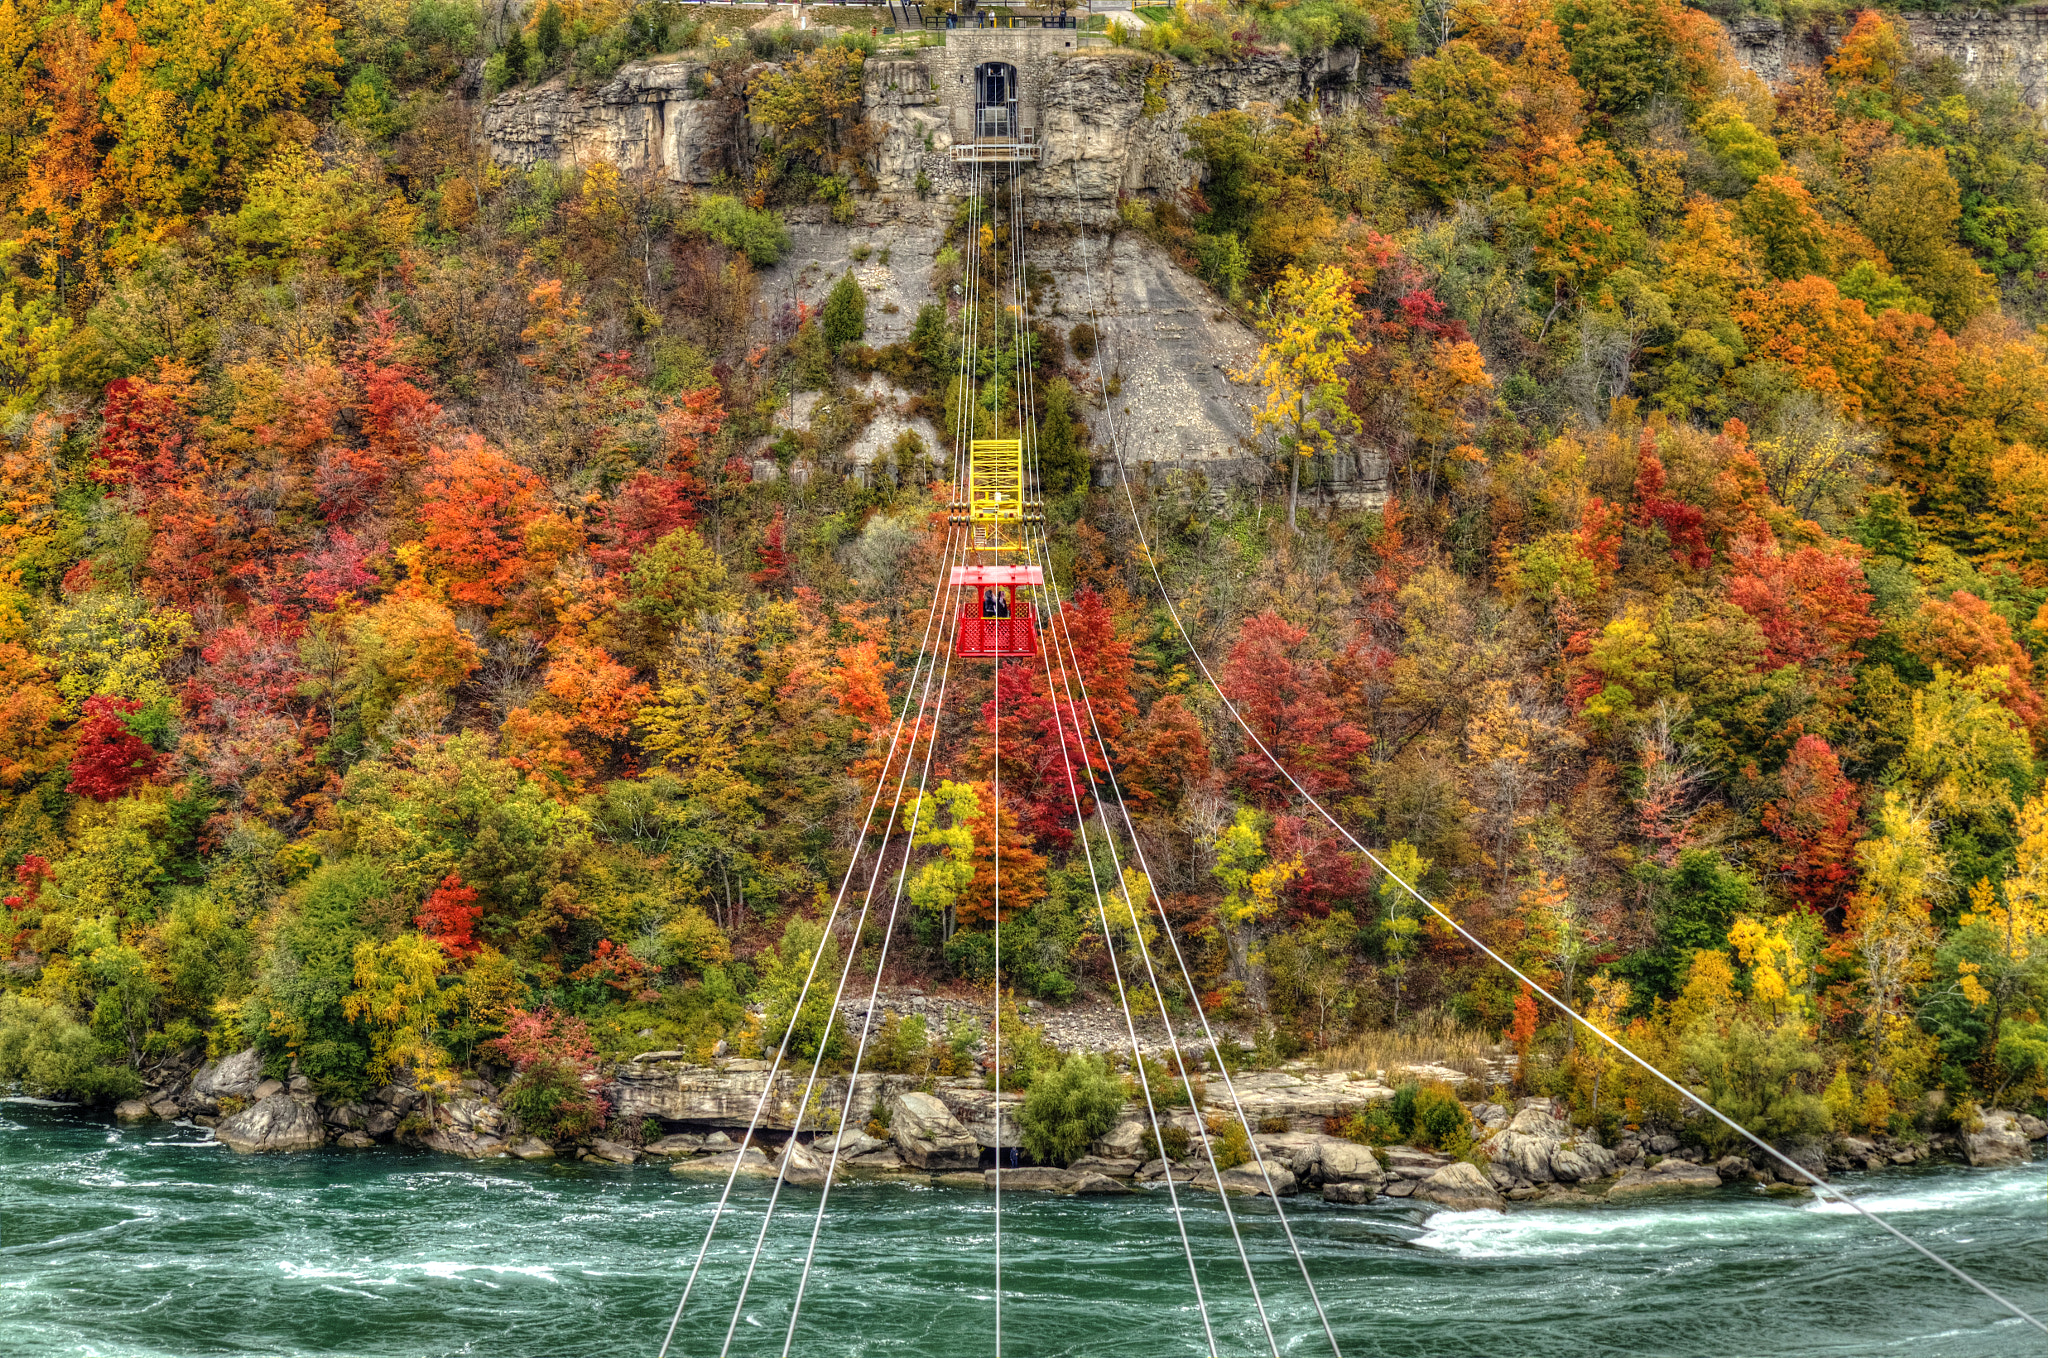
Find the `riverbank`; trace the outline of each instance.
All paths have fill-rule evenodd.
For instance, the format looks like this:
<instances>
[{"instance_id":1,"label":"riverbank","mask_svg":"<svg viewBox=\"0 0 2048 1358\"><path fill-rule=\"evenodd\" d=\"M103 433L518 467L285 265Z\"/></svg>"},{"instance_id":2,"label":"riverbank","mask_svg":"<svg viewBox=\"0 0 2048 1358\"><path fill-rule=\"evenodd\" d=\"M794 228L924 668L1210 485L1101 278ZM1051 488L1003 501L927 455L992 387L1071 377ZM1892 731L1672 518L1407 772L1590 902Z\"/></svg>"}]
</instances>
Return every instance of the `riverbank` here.
<instances>
[{"instance_id":1,"label":"riverbank","mask_svg":"<svg viewBox=\"0 0 2048 1358\"><path fill-rule=\"evenodd\" d=\"M1018 1159L1020 1092L994 1093L980 1079L868 1074L822 1078L799 1128L805 1075L746 1058L696 1064L673 1052L648 1052L609 1070L596 1090L611 1109L606 1133L556 1144L531 1135L498 1101L499 1090L481 1077L467 1078L453 1097L430 1098L405 1083L387 1084L359 1102L319 1098L302 1080L265 1079L255 1050L216 1060L114 1111L119 1122L187 1124L243 1155L408 1145L469 1159L576 1160L622 1168L659 1167L684 1176L782 1177L798 1186L817 1186L829 1170L843 1179L971 1186L989 1183L999 1147L1012 1191L1107 1195L1174 1182L1197 1190L1292 1198L1307 1192L1348 1207L1390 1198L1453 1211L1668 1197L1747 1183L1769 1192L1803 1192L1804 1176L1760 1150L1742 1146L1715 1156L1666 1127L1631 1128L1607 1143L1550 1099L1463 1102L1468 1127L1438 1136L1440 1149L1402 1144L1365 1145L1336 1134L1370 1106L1391 1100L1402 1082L1475 1087L1461 1071L1433 1065L1388 1071L1322 1071L1302 1065L1237 1074L1230 1083L1253 1131L1249 1146L1224 1134L1236 1111L1220 1077L1192 1081L1193 1103L1159 1109L1157 1135L1146 1107L1132 1102L1080 1160L1069 1166L1040 1166ZM1815 1176L1955 1160L1977 1168L2023 1163L2048 1136L2048 1123L2012 1110L1991 1110L1964 1131L1900 1138L1851 1136L1787 1143L1777 1149Z\"/></svg>"}]
</instances>

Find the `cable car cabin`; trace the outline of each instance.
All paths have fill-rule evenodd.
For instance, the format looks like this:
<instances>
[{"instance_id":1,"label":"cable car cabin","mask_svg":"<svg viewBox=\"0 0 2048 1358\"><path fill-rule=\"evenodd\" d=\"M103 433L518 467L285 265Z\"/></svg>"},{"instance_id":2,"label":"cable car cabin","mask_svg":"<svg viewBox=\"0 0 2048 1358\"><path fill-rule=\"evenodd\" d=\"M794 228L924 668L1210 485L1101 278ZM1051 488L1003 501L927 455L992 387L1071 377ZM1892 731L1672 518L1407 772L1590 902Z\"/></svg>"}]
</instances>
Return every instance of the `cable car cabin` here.
<instances>
[{"instance_id":1,"label":"cable car cabin","mask_svg":"<svg viewBox=\"0 0 2048 1358\"><path fill-rule=\"evenodd\" d=\"M956 643L956 655L963 658L1032 657L1039 653L1035 611L1028 599L1018 597L1019 590L1043 584L1043 570L1036 566L998 565L990 566L955 566L949 582L963 591Z\"/></svg>"}]
</instances>

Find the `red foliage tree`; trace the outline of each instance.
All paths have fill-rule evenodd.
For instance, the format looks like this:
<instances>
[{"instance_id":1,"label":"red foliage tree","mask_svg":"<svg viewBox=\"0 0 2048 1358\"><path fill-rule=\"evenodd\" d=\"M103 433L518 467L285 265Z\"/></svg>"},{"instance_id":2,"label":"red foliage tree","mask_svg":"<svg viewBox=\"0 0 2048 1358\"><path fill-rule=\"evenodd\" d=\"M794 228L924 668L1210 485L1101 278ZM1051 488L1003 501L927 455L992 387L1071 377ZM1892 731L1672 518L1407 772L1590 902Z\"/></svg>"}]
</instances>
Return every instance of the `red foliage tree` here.
<instances>
[{"instance_id":1,"label":"red foliage tree","mask_svg":"<svg viewBox=\"0 0 2048 1358\"><path fill-rule=\"evenodd\" d=\"M153 535L143 584L146 592L191 611L211 602L244 603L257 545L232 500L217 486L202 448L187 449L182 474L174 482L161 488L148 513Z\"/></svg>"},{"instance_id":2,"label":"red foliage tree","mask_svg":"<svg viewBox=\"0 0 2048 1358\"><path fill-rule=\"evenodd\" d=\"M27 854L16 868L14 876L21 889L19 893L6 896L2 902L9 910L23 910L32 908L37 904L42 883L53 875L53 870L45 857L35 854Z\"/></svg>"},{"instance_id":3,"label":"red foliage tree","mask_svg":"<svg viewBox=\"0 0 2048 1358\"><path fill-rule=\"evenodd\" d=\"M403 341L389 308L379 308L370 313L371 333L362 345L352 371L361 392L356 411L364 442L360 448L334 442L325 449L314 478L328 520L348 520L379 506L391 485L423 464L426 454L425 434L440 414L440 408L417 384L421 371L402 356Z\"/></svg>"},{"instance_id":4,"label":"red foliage tree","mask_svg":"<svg viewBox=\"0 0 2048 1358\"><path fill-rule=\"evenodd\" d=\"M529 1012L515 1006L507 1011L504 1035L481 1044L485 1052L522 1072L542 1061L564 1061L586 1070L594 1068L597 1054L588 1026L582 1019L548 1007Z\"/></svg>"},{"instance_id":5,"label":"red foliage tree","mask_svg":"<svg viewBox=\"0 0 2048 1358\"><path fill-rule=\"evenodd\" d=\"M590 557L607 571L628 569L635 555L677 528L695 525L705 490L696 476L687 472L655 472L642 469L622 485L610 503L598 509L592 517Z\"/></svg>"},{"instance_id":6,"label":"red foliage tree","mask_svg":"<svg viewBox=\"0 0 2048 1358\"><path fill-rule=\"evenodd\" d=\"M1965 674L1987 666L2006 666L2011 677L2001 702L2033 732L2039 735L2048 712L2033 682L2033 662L2015 638L2010 624L1979 597L1959 589L1946 600L1930 601L1923 610L1923 631L1916 648L1929 664L1938 662Z\"/></svg>"},{"instance_id":7,"label":"red foliage tree","mask_svg":"<svg viewBox=\"0 0 2048 1358\"><path fill-rule=\"evenodd\" d=\"M447 956L455 960L466 959L479 951L482 945L475 940L474 929L482 914L482 907L476 903L477 891L465 885L458 873L449 873L427 898L414 922L417 928L437 941Z\"/></svg>"},{"instance_id":8,"label":"red foliage tree","mask_svg":"<svg viewBox=\"0 0 2048 1358\"><path fill-rule=\"evenodd\" d=\"M1834 920L1855 875L1854 850L1857 837L1858 789L1841 771L1838 759L1826 741L1808 734L1797 741L1781 773L1783 796L1764 807L1763 826L1780 842L1779 865L1789 892L1807 911Z\"/></svg>"},{"instance_id":9,"label":"red foliage tree","mask_svg":"<svg viewBox=\"0 0 2048 1358\"><path fill-rule=\"evenodd\" d=\"M158 753L131 733L122 718L141 710L136 701L99 695L85 701L77 752L71 764L71 792L103 803L113 800L156 775L160 760Z\"/></svg>"},{"instance_id":10,"label":"red foliage tree","mask_svg":"<svg viewBox=\"0 0 2048 1358\"><path fill-rule=\"evenodd\" d=\"M1317 830L1320 818L1312 825L1297 816L1275 815L1268 853L1276 860L1300 858L1300 870L1285 889L1284 899L1289 924L1312 918L1326 918L1334 908L1357 908L1367 897L1373 871L1361 854L1346 849L1344 842L1333 832Z\"/></svg>"},{"instance_id":11,"label":"red foliage tree","mask_svg":"<svg viewBox=\"0 0 2048 1358\"><path fill-rule=\"evenodd\" d=\"M1064 640L1071 645L1071 658L1086 692L1089 710L1112 750L1123 759L1126 726L1137 713L1133 694L1133 649L1104 598L1090 585L1064 604Z\"/></svg>"},{"instance_id":12,"label":"red foliage tree","mask_svg":"<svg viewBox=\"0 0 2048 1358\"><path fill-rule=\"evenodd\" d=\"M1641 528L1662 527L1671 546L1673 559L1693 570L1704 570L1713 558L1706 537L1704 513L1699 507L1665 496L1666 471L1656 452L1653 433L1646 428L1638 447L1637 474L1633 489L1636 525Z\"/></svg>"},{"instance_id":13,"label":"red foliage tree","mask_svg":"<svg viewBox=\"0 0 2048 1358\"><path fill-rule=\"evenodd\" d=\"M510 460L473 433L447 450L434 448L421 511L422 544L432 574L455 603L497 607L528 575L527 530L549 511L544 487L536 475Z\"/></svg>"},{"instance_id":14,"label":"red foliage tree","mask_svg":"<svg viewBox=\"0 0 2048 1358\"><path fill-rule=\"evenodd\" d=\"M1875 635L1880 625L1869 614L1872 597L1865 587L1862 565L1854 559L1805 545L1787 554L1768 536L1747 536L1733 546L1727 597L1757 622L1766 640L1766 663L1773 667L1796 665L1811 671L1817 682L1848 687L1854 662L1862 657L1857 644Z\"/></svg>"},{"instance_id":15,"label":"red foliage tree","mask_svg":"<svg viewBox=\"0 0 2048 1358\"><path fill-rule=\"evenodd\" d=\"M1248 620L1224 667L1222 688L1267 749L1312 796L1351 791L1355 765L1372 740L1368 733L1343 717L1341 706L1331 692L1328 669L1321 661L1301 654L1309 634L1269 610ZM1291 785L1255 745L1241 753L1234 764L1237 782L1254 801L1269 808L1285 804L1292 795Z\"/></svg>"},{"instance_id":16,"label":"red foliage tree","mask_svg":"<svg viewBox=\"0 0 2048 1358\"><path fill-rule=\"evenodd\" d=\"M1047 691L1044 666L1016 662L999 668L995 696L982 708L983 727L993 735L1002 770L1002 795L1006 805L1016 808L1023 831L1037 841L1064 848L1072 842L1076 802L1084 815L1093 813L1085 765L1092 764L1100 777L1105 770L1091 732L1084 738L1075 733L1086 730L1086 714L1080 715L1077 728L1075 705L1065 700L1064 693Z\"/></svg>"},{"instance_id":17,"label":"red foliage tree","mask_svg":"<svg viewBox=\"0 0 2048 1358\"><path fill-rule=\"evenodd\" d=\"M364 598L378 587L379 579L366 567L371 552L356 534L336 527L328 533L325 545L307 557L300 586L307 599L323 611L332 610L343 593Z\"/></svg>"},{"instance_id":18,"label":"red foliage tree","mask_svg":"<svg viewBox=\"0 0 2048 1358\"><path fill-rule=\"evenodd\" d=\"M623 995L639 998L653 998L645 989L645 979L649 970L646 964L625 949L617 948L608 938L600 941L591 961L571 974L571 981L600 981Z\"/></svg>"},{"instance_id":19,"label":"red foliage tree","mask_svg":"<svg viewBox=\"0 0 2048 1358\"><path fill-rule=\"evenodd\" d=\"M783 507L778 506L770 523L765 531L760 555L761 567L750 575L753 583L765 589L772 589L782 583L787 575L787 561L785 547L786 534L785 513Z\"/></svg>"},{"instance_id":20,"label":"red foliage tree","mask_svg":"<svg viewBox=\"0 0 2048 1358\"><path fill-rule=\"evenodd\" d=\"M144 505L151 503L162 488L179 480L183 451L192 439L190 404L193 394L192 371L167 360L160 362L156 375L119 378L106 387L101 436L90 475L107 486L129 486Z\"/></svg>"}]
</instances>

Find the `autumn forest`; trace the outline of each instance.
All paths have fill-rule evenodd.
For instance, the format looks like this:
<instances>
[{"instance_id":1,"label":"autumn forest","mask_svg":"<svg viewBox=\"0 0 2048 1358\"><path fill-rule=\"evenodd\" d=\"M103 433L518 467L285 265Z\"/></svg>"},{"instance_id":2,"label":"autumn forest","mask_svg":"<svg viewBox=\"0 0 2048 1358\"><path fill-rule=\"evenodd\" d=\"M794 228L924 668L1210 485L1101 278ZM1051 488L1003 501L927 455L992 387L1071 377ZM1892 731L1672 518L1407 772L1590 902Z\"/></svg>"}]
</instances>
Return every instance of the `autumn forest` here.
<instances>
[{"instance_id":1,"label":"autumn forest","mask_svg":"<svg viewBox=\"0 0 2048 1358\"><path fill-rule=\"evenodd\" d=\"M1194 2L1105 52L1161 83L1257 52L1351 47L1404 72L1398 90L1341 113L1257 104L1186 123L1187 190L1125 199L1116 228L1199 277L1262 345L1234 382L1256 417L1253 477L1230 481L1113 462L1121 337L1074 279L1028 339L1061 606L1158 894L1196 976L1164 997L1247 1035L1246 1063L1325 1058L1389 1030L1520 1056L1516 1079L1601 1127L1677 1111L1670 1094L1588 1045L1357 854L1238 731L1166 613L1149 561L1223 691L1307 789L1433 901L1687 1085L1771 1136L1952 1131L1977 1105L2035 1109L2048 1097L2048 705L2035 681L2048 627L2048 137L2016 91L1968 84L1878 12L1832 14L1832 56L1773 88L1739 64L1716 16L1666 0ZM676 3L555 0L525 10L439 0L0 0L0 1080L104 1102L245 1047L339 1100L401 1075L440 1088L481 1067L521 1071L522 1107L567 1134L603 1124L583 1075L640 1051L816 1051L825 999L798 995L816 951L873 960L879 935L823 932L889 747L942 563L953 452L910 436L858 467L845 454L882 375L941 430L956 411L961 253L895 261L953 297L880 346L850 274L819 307L784 296L788 220L848 219L865 200L859 39L751 48ZM986 1000L999 844L1005 990L1016 1004L1116 1003L1110 966L1139 940L1099 925L1083 849L1104 828L1062 769L1062 699L1029 663L956 672L887 980ZM609 164L510 168L479 139L480 102L505 88L603 79L630 57L689 50L750 99L760 131L708 189ZM957 1071L980 1036L899 1027L873 1055L882 1069ZM1321 493L1340 456L1384 464L1387 495L1366 508Z\"/></svg>"}]
</instances>

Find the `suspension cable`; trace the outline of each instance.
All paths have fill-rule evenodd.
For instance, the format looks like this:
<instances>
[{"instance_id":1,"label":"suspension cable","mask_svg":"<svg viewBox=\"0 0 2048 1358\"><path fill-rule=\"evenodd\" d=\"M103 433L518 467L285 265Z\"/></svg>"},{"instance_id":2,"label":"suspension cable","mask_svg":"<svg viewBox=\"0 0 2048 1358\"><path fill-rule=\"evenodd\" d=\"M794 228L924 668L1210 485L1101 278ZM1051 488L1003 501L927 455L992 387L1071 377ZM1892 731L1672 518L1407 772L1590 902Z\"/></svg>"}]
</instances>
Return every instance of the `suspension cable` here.
<instances>
[{"instance_id":1,"label":"suspension cable","mask_svg":"<svg viewBox=\"0 0 2048 1358\"><path fill-rule=\"evenodd\" d=\"M799 1105L790 1140L786 1146L720 1352L721 1358L728 1354L787 1175L832 1034L846 986L859 951L859 945L885 862L888 835L895 823L915 752L915 735L897 782L889 825L884 827L884 843L874 856L873 867L838 980ZM789 1021L793 1032L808 996L808 987L799 995ZM940 667L936 662L925 667L925 695L929 696L932 673ZM935 712L933 736L927 741L926 768L937 736ZM950 676L951 647L945 647L944 675ZM942 680L938 698L942 705L945 689ZM923 708L921 699L918 725L923 726ZM949 558L941 563L942 579L949 563ZM822 936L818 948L822 955L825 940Z\"/></svg>"},{"instance_id":2,"label":"suspension cable","mask_svg":"<svg viewBox=\"0 0 2048 1358\"><path fill-rule=\"evenodd\" d=\"M1333 1353L1341 1358L1341 1349L1279 1195L1275 1189L1265 1155L1257 1140L1257 1135L1239 1097L1218 1039L1197 999L1195 1010L1238 1122L1243 1131L1270 1201ZM1146 860L1142 843L1130 814L1109 756L1109 748L1098 723L1086 686L1086 681L1076 660L1073 672L1080 683L1083 706L1087 712L1102 756L1103 766L1130 835L1134 853L1184 983L1191 998L1198 995L1191 972ZM1063 611L1056 621L1070 652L1072 643ZM1090 282L1092 299L1093 273L1085 265L1086 227L1083 223L1084 275ZM1126 904L1130 904L1127 884L1125 884ZM1223 1196L1219 1173L1218 1178L1219 1196ZM1046 567L1050 572L1050 554L1048 550ZM1099 364L1100 346L1098 341L1096 356ZM1094 775L1091 766L1090 775L1092 788ZM1179 1049L1176 1039L1175 1052L1178 1059ZM1264 1311L1261 1305L1261 1317L1264 1321ZM1269 1343L1272 1333L1268 1325Z\"/></svg>"},{"instance_id":3,"label":"suspension cable","mask_svg":"<svg viewBox=\"0 0 2048 1358\"><path fill-rule=\"evenodd\" d=\"M1420 892L1340 823L1271 751L1218 684L1200 650L1195 646L1170 596L1136 506L1112 410L1105 399L1105 418L1110 431L1113 457L1140 548L1171 621L1210 689L1268 762L1287 780L1303 800L1387 877L1472 946L1499 965L1559 1011L1684 1099L1808 1182L1818 1193L1843 1203L1910 1248L2046 1335L2048 1325L1970 1274L1912 1238L1818 1176L1672 1078L1520 970ZM1091 315L1097 318L1098 342L1094 359L1099 381L1103 378L1101 319L1092 307L1095 296L1092 267L1087 260L1084 235L1084 271L1090 278Z\"/></svg>"},{"instance_id":4,"label":"suspension cable","mask_svg":"<svg viewBox=\"0 0 2048 1358\"><path fill-rule=\"evenodd\" d=\"M1059 653L1048 632L1041 652L1066 781L1088 870L1116 994L1125 1020L1132 1058L1155 1144L1163 1158L1165 1139L1123 977L1093 847L1089 839L1067 735L1052 674L1053 660ZM1012 247L1020 264L1013 268L1013 279L1019 280L1017 339L1019 382L1020 436L1024 437L1027 484L1036 486L1041 507L1044 497L1038 451L1032 367L1023 346L1023 315L1029 278L1022 269L1022 205L1013 202ZM1168 1166L1164 1177L1176 1228L1188 1269L1207 1354L1217 1353L1213 1324L1195 1260L1177 1185ZM1039 592L1047 614L1059 609L1056 593L1042 585ZM1040 554L1027 529L1026 541L1035 560ZM1061 656L1061 680L1066 680L1065 657ZM1071 711L1071 686L1067 686Z\"/></svg>"},{"instance_id":5,"label":"suspension cable","mask_svg":"<svg viewBox=\"0 0 2048 1358\"><path fill-rule=\"evenodd\" d=\"M806 1084L803 1103L800 1105L796 1127L792 1130L792 1145L800 1131L804 1110L808 1108L832 1027L838 1016L840 1001L858 951L858 943L873 901L873 892L886 857L886 852L878 852L867 892L864 897L859 918L855 926L853 943L850 947L828 1014L825 1031L820 1040ZM771 1195L728 1326L719 1358L727 1358L766 1239L792 1157L787 1148L782 1158ZM978 237L974 234L973 223L978 213L978 167L973 173L971 183L976 191L970 198L969 223L970 250L969 257L971 263L978 254ZM902 772L899 776L889 825L893 827L900 809L901 797L907 781L910 764L915 758L914 736L913 743ZM941 562L939 588L943 591L950 572L952 532L949 525L947 552ZM963 397L972 386L971 377L974 359L971 345L966 347L962 357L970 377L962 382ZM978 301L978 271L970 269L970 285L965 294L970 301ZM963 398L962 409L971 440L973 417L971 405ZM971 525L962 541L961 550L963 562L972 549ZM928 772L931 753L937 742L936 718L932 737L928 744L925 767ZM949 679L952 645L945 646L945 673ZM809 981L807 977L805 991L798 997L797 1010L799 1014L808 993ZM931 666L926 669L926 693L930 691ZM786 1335L786 1341L793 1333L796 1315L793 1309L790 1330ZM909 854L914 845L906 843L904 862L907 866ZM940 691L940 701L943 702L944 688L943 682ZM886 850L887 833L885 829L883 850ZM957 619L950 630L957 631ZM849 1100L854 1089L849 1085ZM920 708L920 726L922 723L922 708ZM877 970L877 985L881 973ZM842 1124L846 1110L842 1109ZM998 1293L998 1311L1000 1306L1000 1294ZM785 1033L785 1046L789 1035ZM975 324L978 332L978 318Z\"/></svg>"},{"instance_id":6,"label":"suspension cable","mask_svg":"<svg viewBox=\"0 0 2048 1358\"><path fill-rule=\"evenodd\" d=\"M1199 1118L1199 1110L1194 1107L1191 1084L1187 1084L1185 1063L1181 1057L1180 1044L1165 1002L1164 992L1154 972L1150 953L1131 902L1128 883L1124 881L1116 850L1115 836L1104 816L1106 846L1131 918L1133 937L1138 946L1176 1065L1181 1069L1184 1085L1188 1088L1191 1111ZM1222 1171L1216 1161L1213 1145L1204 1128L1201 1142L1224 1214L1229 1227L1270 1350L1275 1358L1279 1358L1278 1347L1236 1215L1222 1181ZM1031 409L1020 402L1036 399L1032 396L1033 377L1024 350L1025 312L1028 299L1020 278L1015 317L1019 374L1020 409ZM1042 586L1048 612L1047 645L1054 650L1058 647L1056 637L1065 627L1064 615L1054 592ZM1020 202L1012 202L1012 228L1013 244L1021 261L1024 223ZM1178 1208L1177 1190L1173 1183L1173 1166L1167 1158L1164 1139L1155 1135L1162 1162L1163 1175L1175 1197L1176 1212ZM1095 782L1093 765L1086 755L1085 737L1081 737L1082 764L1088 771L1092 793L1098 807L1102 804ZM1045 527L1039 524L1035 540L1027 525L1026 540L1036 558L1045 544ZM1060 655L1062 680L1067 692L1070 709L1072 702L1072 685L1066 683L1069 654ZM1033 476L1038 476L1036 432L1034 423L1029 448ZM1050 551L1045 550L1042 569L1055 587L1057 582L1050 575ZM1098 728L1097 737L1105 769L1109 763L1107 746L1102 742ZM1105 922L1105 948L1113 952L1114 944ZM1055 720L1059 720L1057 694L1048 694L1054 701ZM1085 679L1081 679L1083 702L1087 702ZM1143 1056L1139 1054L1137 1064L1143 1074ZM1078 659L1074 661L1073 672L1079 677ZM1076 716L1076 736L1081 736ZM1206 1329L1209 1323L1205 1310L1204 1323ZM1062 726L1063 759L1064 755L1064 730ZM1211 1353L1215 1351L1211 1333ZM1128 826L1129 818L1127 810L1124 817ZM1137 841L1132 827L1133 843ZM1093 725L1092 707L1089 714ZM1166 926L1170 934L1170 921Z\"/></svg>"},{"instance_id":7,"label":"suspension cable","mask_svg":"<svg viewBox=\"0 0 2048 1358\"><path fill-rule=\"evenodd\" d=\"M791 1023L784 1033L768 1071L747 1128L734 1153L733 1162L662 1343L657 1358L667 1356L717 1228L725 1214L738 1173L767 1104L796 1026L793 1014ZM897 715L888 749L855 844L855 850L825 923L823 936L829 936L854 876L861 847L866 844L895 753L911 710L911 693L915 691L918 668L925 665L933 626L938 622L946 588L946 572L942 563L918 656L913 668L910 687L906 689L903 707ZM798 1013L824 953L822 945L814 952L799 999ZM950 560L953 534L950 529L943 557ZM893 806L888 824L893 825L897 813ZM906 752L906 771L910 751ZM921 725L922 706L918 717Z\"/></svg>"},{"instance_id":8,"label":"suspension cable","mask_svg":"<svg viewBox=\"0 0 2048 1358\"><path fill-rule=\"evenodd\" d=\"M917 690L920 669L926 675L925 692L929 693L929 670L937 659L929 654L934 625L941 626L942 607L949 599L949 564L956 549L956 539L963 544L972 540L969 531L949 522L925 627L906 690L903 708L897 713L889 745L855 843L855 849L826 920L820 946L814 953L799 995L796 1013L800 1013L823 956L822 938L831 936L848 888L854 877L861 848L866 844L889 772L911 710L910 695ZM667 1358L717 1228L724 1217L746 1151L750 1146L772 1092L796 1026L793 1014L791 1023L784 1033L768 1071L747 1128L734 1154L734 1160L680 1296L656 1358ZM903 780L899 777L897 793L877 856L879 862L886 847L889 827L893 827L899 810ZM923 725L924 704L920 697L917 722L905 754L905 773L915 755L916 730ZM955 487L962 484L956 459ZM929 741L935 745L937 738L936 721ZM947 658L949 663L951 646L947 646Z\"/></svg>"}]
</instances>

